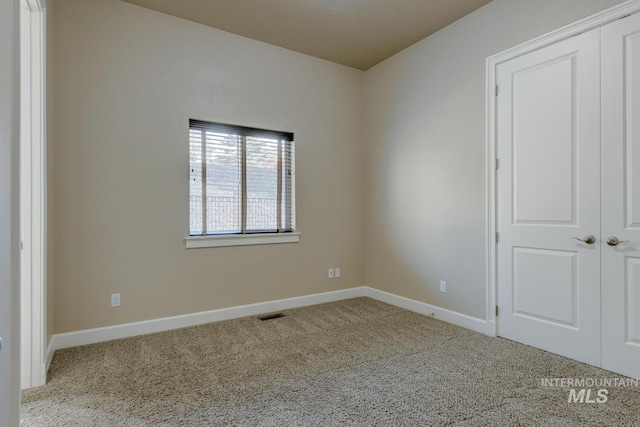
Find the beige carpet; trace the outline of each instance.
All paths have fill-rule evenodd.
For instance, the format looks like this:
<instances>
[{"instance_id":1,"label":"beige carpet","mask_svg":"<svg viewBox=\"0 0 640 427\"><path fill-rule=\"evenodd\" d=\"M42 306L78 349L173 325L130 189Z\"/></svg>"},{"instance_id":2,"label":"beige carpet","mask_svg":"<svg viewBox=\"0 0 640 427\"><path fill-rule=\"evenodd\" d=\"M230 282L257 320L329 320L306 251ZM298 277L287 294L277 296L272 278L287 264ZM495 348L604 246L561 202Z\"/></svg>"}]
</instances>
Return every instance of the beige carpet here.
<instances>
[{"instance_id":1,"label":"beige carpet","mask_svg":"<svg viewBox=\"0 0 640 427\"><path fill-rule=\"evenodd\" d=\"M604 426L640 426L640 389L635 387L610 387L607 403L568 403L568 388L543 387L542 378L620 378L612 373L502 339L492 338L367 298L356 299L285 311L286 317L262 322L252 317L57 351L50 368L48 385L23 392L23 416L26 426L94 426L345 425L508 426L512 425L563 426L589 425Z\"/></svg>"}]
</instances>

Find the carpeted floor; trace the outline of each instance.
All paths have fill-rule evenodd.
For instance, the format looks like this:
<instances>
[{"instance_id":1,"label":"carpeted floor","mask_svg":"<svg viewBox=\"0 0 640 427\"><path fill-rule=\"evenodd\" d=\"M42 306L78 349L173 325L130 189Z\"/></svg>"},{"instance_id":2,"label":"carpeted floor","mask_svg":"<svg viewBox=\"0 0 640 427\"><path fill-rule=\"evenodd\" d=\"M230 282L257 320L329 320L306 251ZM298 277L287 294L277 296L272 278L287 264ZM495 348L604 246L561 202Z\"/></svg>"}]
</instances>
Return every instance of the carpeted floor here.
<instances>
[{"instance_id":1,"label":"carpeted floor","mask_svg":"<svg viewBox=\"0 0 640 427\"><path fill-rule=\"evenodd\" d=\"M252 317L57 351L50 368L48 385L23 392L23 417L27 426L176 426L260 425L277 426L302 425L547 426L640 426L640 387L609 387L606 403L568 403L569 388L542 386L543 378L621 378L615 374L506 340L493 338L366 298L355 299L285 311L286 317L265 321Z\"/></svg>"}]
</instances>

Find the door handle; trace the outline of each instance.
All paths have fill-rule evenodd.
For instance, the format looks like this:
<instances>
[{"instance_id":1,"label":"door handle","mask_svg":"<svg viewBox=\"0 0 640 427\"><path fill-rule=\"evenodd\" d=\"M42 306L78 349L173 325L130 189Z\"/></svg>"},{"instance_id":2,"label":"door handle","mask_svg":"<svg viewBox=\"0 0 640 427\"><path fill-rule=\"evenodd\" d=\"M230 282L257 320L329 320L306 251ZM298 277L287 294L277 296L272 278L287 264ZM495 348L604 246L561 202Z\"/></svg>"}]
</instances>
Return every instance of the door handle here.
<instances>
[{"instance_id":1,"label":"door handle","mask_svg":"<svg viewBox=\"0 0 640 427\"><path fill-rule=\"evenodd\" d=\"M606 241L609 246L616 246L621 243L629 243L629 241L623 241L619 240L616 236L611 236L607 238L607 241Z\"/></svg>"},{"instance_id":2,"label":"door handle","mask_svg":"<svg viewBox=\"0 0 640 427\"><path fill-rule=\"evenodd\" d=\"M575 237L573 237L571 238L588 244L593 244L597 241L596 240L595 236L591 235L586 235L585 237L581 238Z\"/></svg>"}]
</instances>

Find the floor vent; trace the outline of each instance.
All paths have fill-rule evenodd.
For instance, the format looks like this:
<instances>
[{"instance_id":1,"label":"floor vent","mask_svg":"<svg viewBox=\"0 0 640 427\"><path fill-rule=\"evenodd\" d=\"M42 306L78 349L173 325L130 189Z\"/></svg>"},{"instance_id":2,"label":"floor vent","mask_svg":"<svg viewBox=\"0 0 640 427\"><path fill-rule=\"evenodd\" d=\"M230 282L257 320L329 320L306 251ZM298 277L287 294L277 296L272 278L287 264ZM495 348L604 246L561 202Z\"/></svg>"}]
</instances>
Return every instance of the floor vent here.
<instances>
[{"instance_id":1,"label":"floor vent","mask_svg":"<svg viewBox=\"0 0 640 427\"><path fill-rule=\"evenodd\" d=\"M263 321L275 319L283 317L285 317L286 316L282 313L276 313L274 314L270 314L259 316L257 317L262 321Z\"/></svg>"}]
</instances>

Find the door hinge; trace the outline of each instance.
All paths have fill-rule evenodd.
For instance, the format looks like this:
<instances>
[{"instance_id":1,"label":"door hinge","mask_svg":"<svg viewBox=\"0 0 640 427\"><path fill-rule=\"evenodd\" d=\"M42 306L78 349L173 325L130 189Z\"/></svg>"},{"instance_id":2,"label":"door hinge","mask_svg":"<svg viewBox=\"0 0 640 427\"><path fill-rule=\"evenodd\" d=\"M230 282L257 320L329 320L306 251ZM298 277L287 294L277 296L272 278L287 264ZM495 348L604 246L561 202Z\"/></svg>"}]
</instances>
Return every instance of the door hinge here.
<instances>
[{"instance_id":1,"label":"door hinge","mask_svg":"<svg viewBox=\"0 0 640 427\"><path fill-rule=\"evenodd\" d=\"M499 314L499 308L497 304L495 307L495 314L497 318Z\"/></svg>"},{"instance_id":2,"label":"door hinge","mask_svg":"<svg viewBox=\"0 0 640 427\"><path fill-rule=\"evenodd\" d=\"M495 170L498 170L500 167L500 159L496 158L495 161Z\"/></svg>"},{"instance_id":3,"label":"door hinge","mask_svg":"<svg viewBox=\"0 0 640 427\"><path fill-rule=\"evenodd\" d=\"M499 85L495 85L495 95L496 97L499 96L500 91L499 89Z\"/></svg>"},{"instance_id":4,"label":"door hinge","mask_svg":"<svg viewBox=\"0 0 640 427\"><path fill-rule=\"evenodd\" d=\"M500 236L499 232L495 232L495 242L498 243L500 242Z\"/></svg>"},{"instance_id":5,"label":"door hinge","mask_svg":"<svg viewBox=\"0 0 640 427\"><path fill-rule=\"evenodd\" d=\"M24 250L24 242L22 241L20 241L20 250Z\"/></svg>"}]
</instances>

